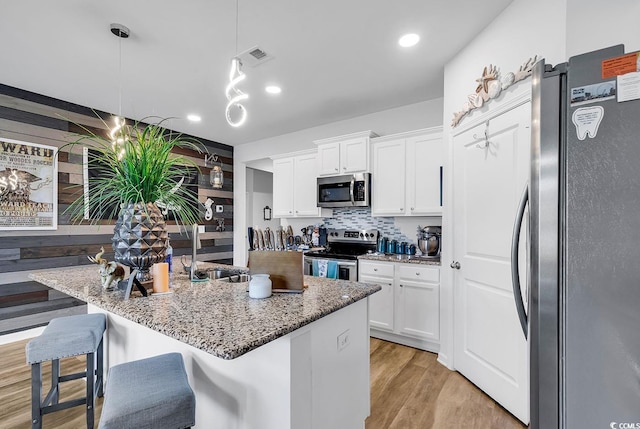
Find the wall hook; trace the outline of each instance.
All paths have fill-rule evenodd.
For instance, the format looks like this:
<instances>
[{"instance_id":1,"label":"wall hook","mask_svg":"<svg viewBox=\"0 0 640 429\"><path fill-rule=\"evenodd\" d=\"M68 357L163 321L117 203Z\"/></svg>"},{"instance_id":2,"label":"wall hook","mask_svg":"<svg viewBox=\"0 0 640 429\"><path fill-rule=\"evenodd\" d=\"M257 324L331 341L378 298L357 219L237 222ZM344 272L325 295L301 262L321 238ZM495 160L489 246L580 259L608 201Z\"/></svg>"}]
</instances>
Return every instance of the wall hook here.
<instances>
[{"instance_id":1,"label":"wall hook","mask_svg":"<svg viewBox=\"0 0 640 429\"><path fill-rule=\"evenodd\" d=\"M485 123L484 138L484 142L480 143L478 143L474 146L481 149L488 148L490 143L488 139L488 131L489 123L488 119ZM474 133L473 138L476 140L480 139L483 137L478 137L478 135Z\"/></svg>"}]
</instances>

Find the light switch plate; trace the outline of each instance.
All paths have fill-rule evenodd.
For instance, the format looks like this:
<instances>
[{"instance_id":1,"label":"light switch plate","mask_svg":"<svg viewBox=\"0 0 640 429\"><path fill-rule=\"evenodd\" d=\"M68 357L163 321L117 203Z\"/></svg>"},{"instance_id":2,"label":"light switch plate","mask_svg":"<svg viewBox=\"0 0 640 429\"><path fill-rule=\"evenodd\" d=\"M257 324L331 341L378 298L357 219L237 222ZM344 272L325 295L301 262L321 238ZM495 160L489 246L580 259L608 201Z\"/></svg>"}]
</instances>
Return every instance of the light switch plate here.
<instances>
[{"instance_id":1,"label":"light switch plate","mask_svg":"<svg viewBox=\"0 0 640 429\"><path fill-rule=\"evenodd\" d=\"M216 213L222 213L223 211L223 205L216 205L215 209Z\"/></svg>"}]
</instances>

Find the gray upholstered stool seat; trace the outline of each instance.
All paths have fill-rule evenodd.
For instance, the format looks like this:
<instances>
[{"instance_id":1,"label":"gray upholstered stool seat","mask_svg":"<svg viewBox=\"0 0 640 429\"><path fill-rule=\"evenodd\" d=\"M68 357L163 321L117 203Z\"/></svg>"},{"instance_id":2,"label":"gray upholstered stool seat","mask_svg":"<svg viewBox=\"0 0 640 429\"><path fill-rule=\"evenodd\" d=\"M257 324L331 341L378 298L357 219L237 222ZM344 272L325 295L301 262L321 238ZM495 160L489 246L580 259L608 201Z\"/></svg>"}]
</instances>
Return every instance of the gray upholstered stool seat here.
<instances>
[{"instance_id":1,"label":"gray upholstered stool seat","mask_svg":"<svg viewBox=\"0 0 640 429\"><path fill-rule=\"evenodd\" d=\"M26 360L31 366L32 400L32 428L42 428L42 415L80 405L86 405L86 418L87 428L91 429L94 425L94 402L96 396L102 396L103 348L102 338L106 328L106 318L104 314L85 314L52 319L41 335L28 343L26 347ZM86 378L86 396L59 403L60 383L81 378ZM86 370L75 374L60 375L60 359L79 355L86 355ZM46 361L51 361L51 387L44 400L42 398L42 371L41 364Z\"/></svg>"},{"instance_id":2,"label":"gray upholstered stool seat","mask_svg":"<svg viewBox=\"0 0 640 429\"><path fill-rule=\"evenodd\" d=\"M106 386L105 397L100 418L100 429L148 428L153 429L183 429L195 425L195 396L189 384L182 357L180 353L171 353L117 365L109 369Z\"/></svg>"},{"instance_id":3,"label":"gray upholstered stool seat","mask_svg":"<svg viewBox=\"0 0 640 429\"><path fill-rule=\"evenodd\" d=\"M104 314L85 314L52 319L42 334L28 343L26 347L26 357L29 364L67 357L81 355L96 351L105 331L106 319Z\"/></svg>"}]
</instances>

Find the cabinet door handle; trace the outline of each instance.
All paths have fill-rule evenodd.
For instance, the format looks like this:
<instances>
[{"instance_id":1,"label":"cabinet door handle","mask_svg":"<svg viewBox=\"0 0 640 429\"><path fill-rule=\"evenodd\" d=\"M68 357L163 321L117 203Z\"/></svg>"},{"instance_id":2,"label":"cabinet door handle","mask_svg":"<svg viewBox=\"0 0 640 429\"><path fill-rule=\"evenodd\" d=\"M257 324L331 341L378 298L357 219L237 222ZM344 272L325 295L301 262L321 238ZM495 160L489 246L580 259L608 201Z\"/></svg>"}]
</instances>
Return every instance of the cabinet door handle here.
<instances>
[{"instance_id":1,"label":"cabinet door handle","mask_svg":"<svg viewBox=\"0 0 640 429\"><path fill-rule=\"evenodd\" d=\"M297 210L294 212L299 213L299 211Z\"/></svg>"},{"instance_id":2,"label":"cabinet door handle","mask_svg":"<svg viewBox=\"0 0 640 429\"><path fill-rule=\"evenodd\" d=\"M339 171L339 169L337 168L333 169L336 171Z\"/></svg>"},{"instance_id":3,"label":"cabinet door handle","mask_svg":"<svg viewBox=\"0 0 640 429\"><path fill-rule=\"evenodd\" d=\"M404 286L401 284L398 286L402 288Z\"/></svg>"},{"instance_id":4,"label":"cabinet door handle","mask_svg":"<svg viewBox=\"0 0 640 429\"><path fill-rule=\"evenodd\" d=\"M460 263L456 261L453 261L450 265L450 267L454 269L458 269L458 271L461 267Z\"/></svg>"},{"instance_id":5,"label":"cabinet door handle","mask_svg":"<svg viewBox=\"0 0 640 429\"><path fill-rule=\"evenodd\" d=\"M376 272L379 270L376 268L372 269Z\"/></svg>"},{"instance_id":6,"label":"cabinet door handle","mask_svg":"<svg viewBox=\"0 0 640 429\"><path fill-rule=\"evenodd\" d=\"M345 167L344 165L343 170L346 170L346 166Z\"/></svg>"},{"instance_id":7,"label":"cabinet door handle","mask_svg":"<svg viewBox=\"0 0 640 429\"><path fill-rule=\"evenodd\" d=\"M400 211L403 211L404 209L405 208L400 208Z\"/></svg>"},{"instance_id":8,"label":"cabinet door handle","mask_svg":"<svg viewBox=\"0 0 640 429\"><path fill-rule=\"evenodd\" d=\"M420 272L416 272L416 276L419 276L420 274Z\"/></svg>"},{"instance_id":9,"label":"cabinet door handle","mask_svg":"<svg viewBox=\"0 0 640 429\"><path fill-rule=\"evenodd\" d=\"M414 207L411 207L410 210L413 211L414 211Z\"/></svg>"}]
</instances>

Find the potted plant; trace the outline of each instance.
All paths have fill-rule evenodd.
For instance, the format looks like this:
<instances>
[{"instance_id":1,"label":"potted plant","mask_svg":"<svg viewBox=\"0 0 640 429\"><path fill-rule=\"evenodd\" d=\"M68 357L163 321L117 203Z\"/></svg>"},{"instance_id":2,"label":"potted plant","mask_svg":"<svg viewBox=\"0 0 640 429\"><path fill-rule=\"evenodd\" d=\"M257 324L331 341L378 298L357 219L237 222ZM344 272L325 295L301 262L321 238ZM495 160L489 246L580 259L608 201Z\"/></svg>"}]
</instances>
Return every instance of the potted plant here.
<instances>
[{"instance_id":1,"label":"potted plant","mask_svg":"<svg viewBox=\"0 0 640 429\"><path fill-rule=\"evenodd\" d=\"M85 127L86 135L68 145L83 145L89 148L89 167L98 174L89 179L90 194L82 195L71 204L67 210L73 220L86 219L87 212L91 224L101 219L112 219L117 215L112 243L116 261L125 265L139 270L137 278L143 281L149 279L149 267L155 263L164 260L168 239L165 220L158 206L165 208L165 214L171 209L178 224L189 225L196 223L199 217L199 203L197 197L181 185L190 172L199 169L193 161L173 151L178 148L192 149L201 153L201 144L164 128L161 121L154 124L145 124L137 122L132 126L123 126L110 133L109 137L98 135Z\"/></svg>"}]
</instances>

